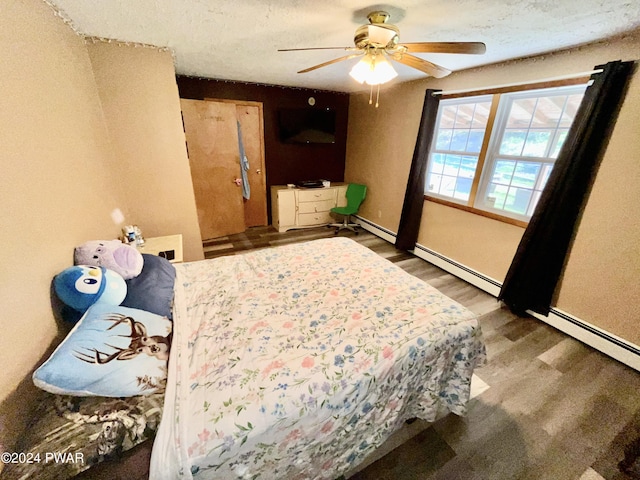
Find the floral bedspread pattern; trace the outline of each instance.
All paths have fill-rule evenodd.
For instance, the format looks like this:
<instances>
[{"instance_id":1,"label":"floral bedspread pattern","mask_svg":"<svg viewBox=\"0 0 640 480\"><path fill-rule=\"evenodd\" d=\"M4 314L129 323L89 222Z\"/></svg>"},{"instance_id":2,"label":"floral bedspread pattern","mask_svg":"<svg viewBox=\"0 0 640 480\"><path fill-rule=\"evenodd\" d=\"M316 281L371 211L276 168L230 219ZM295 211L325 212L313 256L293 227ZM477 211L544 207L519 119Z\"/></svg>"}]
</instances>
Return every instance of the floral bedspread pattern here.
<instances>
[{"instance_id":1,"label":"floral bedspread pattern","mask_svg":"<svg viewBox=\"0 0 640 480\"><path fill-rule=\"evenodd\" d=\"M485 351L475 314L370 250L347 238L331 238L215 259L178 265L174 311L174 336L163 418L155 441L151 465L151 479L335 479L365 458L408 418L415 417L431 420L442 410L464 415L473 369L485 360Z\"/></svg>"}]
</instances>

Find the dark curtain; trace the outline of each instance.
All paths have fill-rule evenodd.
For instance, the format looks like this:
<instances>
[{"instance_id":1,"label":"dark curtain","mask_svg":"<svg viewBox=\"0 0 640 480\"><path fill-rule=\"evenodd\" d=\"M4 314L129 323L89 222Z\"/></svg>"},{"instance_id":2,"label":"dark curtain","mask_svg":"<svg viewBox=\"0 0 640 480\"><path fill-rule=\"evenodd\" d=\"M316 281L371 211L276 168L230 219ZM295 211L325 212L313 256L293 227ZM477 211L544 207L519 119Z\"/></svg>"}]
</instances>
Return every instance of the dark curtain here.
<instances>
[{"instance_id":1,"label":"dark curtain","mask_svg":"<svg viewBox=\"0 0 640 480\"><path fill-rule=\"evenodd\" d=\"M626 83L633 70L633 62L616 61L595 68L605 70L592 76L593 83L587 90L537 206L521 240L498 297L513 311L522 314L528 309L546 316L549 312L554 293L562 271L580 213L585 203L625 92Z\"/></svg>"},{"instance_id":2,"label":"dark curtain","mask_svg":"<svg viewBox=\"0 0 640 480\"><path fill-rule=\"evenodd\" d=\"M395 244L398 249L410 250L415 247L417 240L424 201L425 184L427 167L427 160L433 137L439 104L439 97L432 94L438 90L427 89L416 144L414 150L400 222Z\"/></svg>"}]
</instances>

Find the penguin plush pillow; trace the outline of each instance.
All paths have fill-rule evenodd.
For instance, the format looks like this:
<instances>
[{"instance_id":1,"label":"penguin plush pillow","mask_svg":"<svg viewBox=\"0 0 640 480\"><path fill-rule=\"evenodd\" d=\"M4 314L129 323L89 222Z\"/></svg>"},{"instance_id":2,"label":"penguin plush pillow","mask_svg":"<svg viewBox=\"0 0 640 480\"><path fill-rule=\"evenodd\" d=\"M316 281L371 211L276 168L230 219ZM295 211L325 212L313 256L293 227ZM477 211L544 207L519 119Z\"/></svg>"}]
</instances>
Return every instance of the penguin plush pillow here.
<instances>
[{"instance_id":1,"label":"penguin plush pillow","mask_svg":"<svg viewBox=\"0 0 640 480\"><path fill-rule=\"evenodd\" d=\"M87 265L77 265L64 270L54 277L53 286L57 297L68 309L62 309L61 315L63 319L72 323L77 322L90 306L97 303L116 306L121 304L127 293L127 286L125 280L117 273L106 268Z\"/></svg>"}]
</instances>

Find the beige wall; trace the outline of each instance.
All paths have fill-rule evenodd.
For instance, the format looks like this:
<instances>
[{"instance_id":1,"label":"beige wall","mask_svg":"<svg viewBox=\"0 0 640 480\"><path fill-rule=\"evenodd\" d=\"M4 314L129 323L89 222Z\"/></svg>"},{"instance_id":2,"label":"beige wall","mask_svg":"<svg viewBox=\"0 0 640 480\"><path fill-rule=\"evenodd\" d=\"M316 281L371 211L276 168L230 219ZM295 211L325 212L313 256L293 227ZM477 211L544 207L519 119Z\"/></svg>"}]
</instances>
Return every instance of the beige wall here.
<instances>
[{"instance_id":1,"label":"beige wall","mask_svg":"<svg viewBox=\"0 0 640 480\"><path fill-rule=\"evenodd\" d=\"M1 217L0 242L4 258L0 276L1 317L0 362L3 367L0 384L0 451L10 446L20 428L21 411L27 407L26 395L35 389L27 376L68 327L55 324L50 299L52 277L73 263L73 248L88 240L117 238L123 223L138 223L148 236L181 232L185 237L185 259L192 260L203 258L180 112L178 94L171 54L154 49L112 44L88 45L42 0L3 1L0 23L0 74L2 89L0 96L0 185ZM112 214L118 208L124 215L124 222L118 222Z\"/></svg>"},{"instance_id":2,"label":"beige wall","mask_svg":"<svg viewBox=\"0 0 640 480\"><path fill-rule=\"evenodd\" d=\"M73 246L92 238L117 235L118 230L109 213L116 208L124 208L122 191L112 177L110 166L113 157L87 51L82 40L42 2L33 0L3 2L0 24L0 74L2 89L0 96L0 160L2 167L0 183L2 266L0 270L0 302L2 306L0 348L0 399L5 398L32 368L56 336L57 328L51 312L50 283L55 274L73 263ZM0 416L0 436L13 430L11 411L8 418Z\"/></svg>"},{"instance_id":3,"label":"beige wall","mask_svg":"<svg viewBox=\"0 0 640 480\"><path fill-rule=\"evenodd\" d=\"M134 47L115 42L88 42L87 46L115 154L112 166L117 173L119 183L126 193L128 223L137 224L147 237L181 233L183 237L184 257L187 262L204 258L181 116L173 59L170 52L150 47Z\"/></svg>"},{"instance_id":4,"label":"beige wall","mask_svg":"<svg viewBox=\"0 0 640 480\"><path fill-rule=\"evenodd\" d=\"M634 213L640 193L640 142L638 121L640 82L636 73L583 216L559 291L557 306L567 312L636 344L640 344L639 312L640 256L640 237L637 217ZM378 110L368 104L368 92L351 97L345 180L369 182L368 197L362 209L362 217L393 232L397 231L405 188L426 88L440 88L444 90L464 89L533 81L591 70L594 66L613 60L634 60L640 58L640 32L618 39L571 50L456 73L446 78L415 81L382 90ZM524 229L426 201L418 243L501 282L505 275Z\"/></svg>"}]
</instances>

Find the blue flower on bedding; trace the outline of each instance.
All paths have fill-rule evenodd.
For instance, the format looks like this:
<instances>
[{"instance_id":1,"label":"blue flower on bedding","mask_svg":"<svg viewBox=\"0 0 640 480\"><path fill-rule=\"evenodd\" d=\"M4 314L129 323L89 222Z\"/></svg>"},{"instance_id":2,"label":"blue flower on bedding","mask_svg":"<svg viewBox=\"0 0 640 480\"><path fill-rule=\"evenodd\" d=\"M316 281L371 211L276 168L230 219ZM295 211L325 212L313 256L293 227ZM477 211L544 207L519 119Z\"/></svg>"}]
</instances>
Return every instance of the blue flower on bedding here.
<instances>
[{"instance_id":1,"label":"blue flower on bedding","mask_svg":"<svg viewBox=\"0 0 640 480\"><path fill-rule=\"evenodd\" d=\"M373 409L373 404L372 406L370 402L366 402L362 409L362 412L365 414L369 412Z\"/></svg>"},{"instance_id":2,"label":"blue flower on bedding","mask_svg":"<svg viewBox=\"0 0 640 480\"><path fill-rule=\"evenodd\" d=\"M411 346L409 350L409 357L411 360L415 360L417 356L417 349L414 347L416 346Z\"/></svg>"},{"instance_id":3,"label":"blue flower on bedding","mask_svg":"<svg viewBox=\"0 0 640 480\"><path fill-rule=\"evenodd\" d=\"M318 321L314 320L310 322L310 327L313 327L311 328L318 326Z\"/></svg>"},{"instance_id":4,"label":"blue flower on bedding","mask_svg":"<svg viewBox=\"0 0 640 480\"><path fill-rule=\"evenodd\" d=\"M341 355L336 355L334 359L334 365L338 367L340 367L344 366L344 357Z\"/></svg>"},{"instance_id":5,"label":"blue flower on bedding","mask_svg":"<svg viewBox=\"0 0 640 480\"><path fill-rule=\"evenodd\" d=\"M417 344L420 346L424 346L425 342L425 340L421 337L420 336L417 340Z\"/></svg>"},{"instance_id":6,"label":"blue flower on bedding","mask_svg":"<svg viewBox=\"0 0 640 480\"><path fill-rule=\"evenodd\" d=\"M346 353L351 354L353 351L353 347L351 345L347 345L344 350Z\"/></svg>"}]
</instances>

